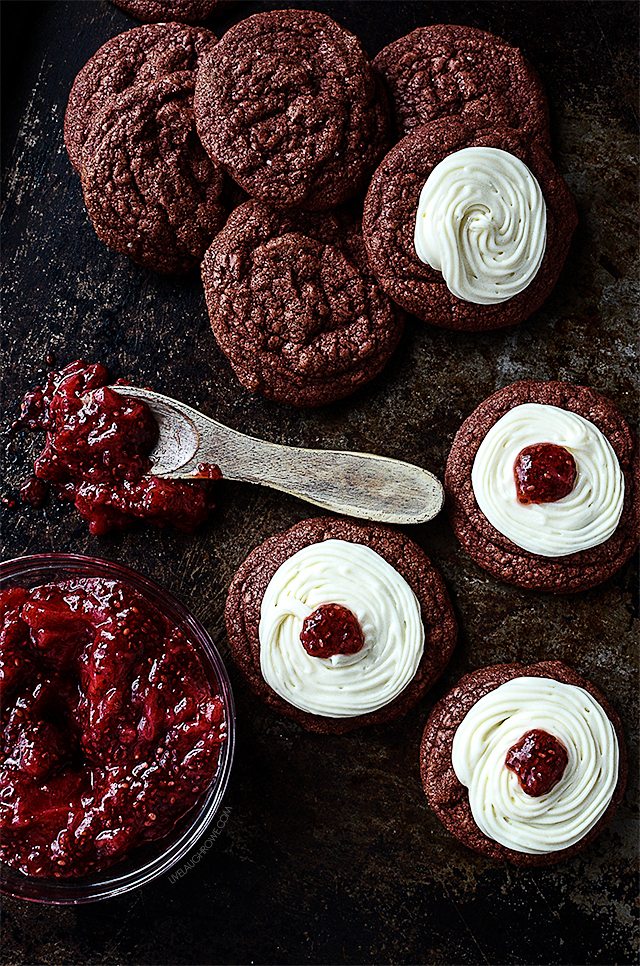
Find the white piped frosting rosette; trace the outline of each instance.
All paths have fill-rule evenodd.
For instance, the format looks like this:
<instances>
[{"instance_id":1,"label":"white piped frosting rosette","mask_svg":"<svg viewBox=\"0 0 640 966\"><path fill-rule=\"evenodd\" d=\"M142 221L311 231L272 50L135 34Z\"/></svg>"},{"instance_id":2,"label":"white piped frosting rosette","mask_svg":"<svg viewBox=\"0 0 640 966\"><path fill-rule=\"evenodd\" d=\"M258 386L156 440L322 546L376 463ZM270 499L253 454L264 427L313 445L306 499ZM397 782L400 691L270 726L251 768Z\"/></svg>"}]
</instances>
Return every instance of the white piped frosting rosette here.
<instances>
[{"instance_id":1,"label":"white piped frosting rosette","mask_svg":"<svg viewBox=\"0 0 640 966\"><path fill-rule=\"evenodd\" d=\"M613 797L618 780L619 748L615 730L605 711L590 693L583 688L542 677L518 677L506 682L479 699L469 711L457 729L453 740L452 763L457 778L468 790L470 808L476 825L487 837L512 850L532 855L542 855L566 849L580 842L604 815ZM521 787L517 775L504 765L508 750L533 728L543 730L560 740L567 751L568 761L564 774L550 791L538 797L529 796Z\"/></svg>"},{"instance_id":2,"label":"white piped frosting rosette","mask_svg":"<svg viewBox=\"0 0 640 966\"><path fill-rule=\"evenodd\" d=\"M554 406L535 403L527 403L512 408L489 429L476 453L471 476L473 491L478 506L493 527L519 547L531 553L546 557L561 557L594 547L609 539L618 526L624 503L624 477L617 457L608 439L594 424L579 414ZM575 460L577 473L573 488L568 495L554 502L538 504L523 504L518 501L514 476L514 463L522 448L545 442L565 447Z\"/></svg>"},{"instance_id":3,"label":"white piped frosting rosette","mask_svg":"<svg viewBox=\"0 0 640 966\"><path fill-rule=\"evenodd\" d=\"M499 304L512 298L529 286L540 268L546 251L547 223L546 205L539 183L527 166L513 154L495 147L473 146L453 152L436 165L430 173L420 193L414 232L415 249L419 259L441 273L450 292L459 299L479 305Z\"/></svg>"},{"instance_id":4,"label":"white piped frosting rosette","mask_svg":"<svg viewBox=\"0 0 640 966\"><path fill-rule=\"evenodd\" d=\"M378 710L397 698L414 678L424 652L425 634L419 603L407 581L381 556L368 546L339 539L329 539L302 548L286 560L273 575L264 594L259 625L260 667L264 681L283 699L302 711L331 718L354 717ZM308 654L299 638L305 619L319 606L330 603L339 604L352 612L358 618L364 637L364 647L354 654L320 658Z\"/></svg>"}]
</instances>

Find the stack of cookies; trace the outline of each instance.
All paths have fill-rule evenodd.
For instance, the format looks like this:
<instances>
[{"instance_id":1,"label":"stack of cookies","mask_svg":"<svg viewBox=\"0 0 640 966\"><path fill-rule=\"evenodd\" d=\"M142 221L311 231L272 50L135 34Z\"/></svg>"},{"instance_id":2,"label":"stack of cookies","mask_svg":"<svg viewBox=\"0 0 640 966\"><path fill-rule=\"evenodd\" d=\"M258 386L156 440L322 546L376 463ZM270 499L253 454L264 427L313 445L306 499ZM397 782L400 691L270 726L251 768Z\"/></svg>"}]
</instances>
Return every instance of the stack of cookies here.
<instances>
[{"instance_id":1,"label":"stack of cookies","mask_svg":"<svg viewBox=\"0 0 640 966\"><path fill-rule=\"evenodd\" d=\"M68 153L81 176L86 206L99 238L145 267L164 272L187 272L200 262L213 333L242 385L277 401L305 407L326 404L349 394L379 373L399 342L406 311L434 325L475 331L519 323L539 307L558 279L577 218L570 193L551 160L547 103L538 78L519 50L488 33L468 27L423 27L387 46L371 64L358 39L326 15L310 10L280 10L254 15L235 25L218 41L207 29L156 22L113 38L82 69L72 89L64 127ZM163 4L136 2L123 5L141 19L157 20ZM181 17L205 16L196 4L185 4ZM241 194L250 196L226 218Z\"/></svg>"},{"instance_id":2,"label":"stack of cookies","mask_svg":"<svg viewBox=\"0 0 640 966\"><path fill-rule=\"evenodd\" d=\"M159 272L176 273L190 271L198 265L210 241L227 217L223 201L224 173L205 153L195 131L193 104L196 68L205 51L215 44L216 38L209 30L172 23L146 25L114 37L103 46L80 71L72 87L65 116L65 142L71 162L80 175L85 204L97 235L110 247L131 257L137 263Z\"/></svg>"}]
</instances>

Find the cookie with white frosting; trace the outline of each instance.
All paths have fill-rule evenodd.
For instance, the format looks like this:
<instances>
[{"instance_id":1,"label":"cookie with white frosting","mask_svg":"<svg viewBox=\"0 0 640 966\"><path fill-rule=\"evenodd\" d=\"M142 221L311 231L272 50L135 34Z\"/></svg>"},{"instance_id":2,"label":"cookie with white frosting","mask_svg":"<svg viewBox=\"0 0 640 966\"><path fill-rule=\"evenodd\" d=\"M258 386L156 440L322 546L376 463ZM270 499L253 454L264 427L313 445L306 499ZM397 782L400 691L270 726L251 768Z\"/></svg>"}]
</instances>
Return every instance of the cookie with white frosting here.
<instances>
[{"instance_id":1,"label":"cookie with white frosting","mask_svg":"<svg viewBox=\"0 0 640 966\"><path fill-rule=\"evenodd\" d=\"M232 656L251 687L268 705L315 732L342 733L367 724L383 723L401 716L414 706L444 670L456 642L456 622L444 582L422 550L402 533L378 525L328 518L308 519L264 542L249 555L236 574L230 586L225 615Z\"/></svg>"},{"instance_id":2,"label":"cookie with white frosting","mask_svg":"<svg viewBox=\"0 0 640 966\"><path fill-rule=\"evenodd\" d=\"M504 127L481 128L451 117L428 123L405 136L385 157L374 174L365 200L363 234L371 267L386 292L401 306L431 324L461 330L482 331L518 324L533 314L549 296L562 270L577 221L574 202L566 185L546 151L543 143L524 133Z\"/></svg>"},{"instance_id":3,"label":"cookie with white frosting","mask_svg":"<svg viewBox=\"0 0 640 966\"><path fill-rule=\"evenodd\" d=\"M580 591L603 582L623 566L634 551L640 537L640 459L634 434L613 403L592 389L567 383L522 381L503 388L481 403L462 425L455 438L447 462L445 482L450 520L463 548L479 565L500 579L524 587L557 593Z\"/></svg>"},{"instance_id":4,"label":"cookie with white frosting","mask_svg":"<svg viewBox=\"0 0 640 966\"><path fill-rule=\"evenodd\" d=\"M544 866L566 860L591 843L612 817L623 796L627 772L626 748L620 720L603 695L561 661L547 661L532 665L506 664L483 668L466 675L434 708L423 734L420 756L421 778L429 803L444 826L465 845L491 858L523 866Z\"/></svg>"},{"instance_id":5,"label":"cookie with white frosting","mask_svg":"<svg viewBox=\"0 0 640 966\"><path fill-rule=\"evenodd\" d=\"M457 117L476 125L515 127L549 145L549 122L547 101L540 79L520 50L499 37L477 28L459 25L439 24L419 28L389 44L373 59L374 66L384 78L390 93L394 117L399 134L403 135L424 124L442 117Z\"/></svg>"}]
</instances>

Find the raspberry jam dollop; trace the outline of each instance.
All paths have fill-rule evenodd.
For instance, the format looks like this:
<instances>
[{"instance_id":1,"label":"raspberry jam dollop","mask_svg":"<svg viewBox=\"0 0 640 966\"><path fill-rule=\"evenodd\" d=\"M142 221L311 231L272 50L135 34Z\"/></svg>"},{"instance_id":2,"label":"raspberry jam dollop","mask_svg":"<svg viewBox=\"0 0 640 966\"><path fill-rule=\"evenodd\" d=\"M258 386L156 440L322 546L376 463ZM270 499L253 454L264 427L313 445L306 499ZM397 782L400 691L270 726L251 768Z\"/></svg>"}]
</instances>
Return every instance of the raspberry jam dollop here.
<instances>
[{"instance_id":1,"label":"raspberry jam dollop","mask_svg":"<svg viewBox=\"0 0 640 966\"><path fill-rule=\"evenodd\" d=\"M149 601L119 581L102 578L79 578L28 589L17 588L0 591L0 680L2 740L0 767L0 859L14 868L30 876L76 877L114 865L138 846L167 836L214 780L227 731L224 703L191 644Z\"/></svg>"},{"instance_id":2,"label":"raspberry jam dollop","mask_svg":"<svg viewBox=\"0 0 640 966\"><path fill-rule=\"evenodd\" d=\"M123 396L108 387L109 377L106 367L78 360L59 371L50 372L44 387L38 386L24 397L18 426L46 431L46 444L34 464L34 475L21 489L22 498L37 507L46 500L42 487L47 485L60 499L72 501L94 535L102 535L112 529L122 529L136 519L159 526L170 525L190 533L205 521L214 507L210 481L222 477L217 467L210 466L204 482L169 480L147 475L151 465L150 454L157 440L158 428L150 409L144 402Z\"/></svg>"},{"instance_id":3,"label":"raspberry jam dollop","mask_svg":"<svg viewBox=\"0 0 640 966\"><path fill-rule=\"evenodd\" d=\"M505 762L506 767L517 775L520 785L524 792L532 797L539 797L549 792L562 778L568 762L568 756L565 746L554 736L542 730L535 729L528 732L508 750Z\"/></svg>"},{"instance_id":4,"label":"raspberry jam dollop","mask_svg":"<svg viewBox=\"0 0 640 966\"><path fill-rule=\"evenodd\" d=\"M528 446L522 449L516 458L514 465L514 476L518 501L523 504L537 504L555 502L568 495L573 489L577 473L575 460L571 453L562 446L546 442Z\"/></svg>"},{"instance_id":5,"label":"raspberry jam dollop","mask_svg":"<svg viewBox=\"0 0 640 966\"><path fill-rule=\"evenodd\" d=\"M364 636L358 619L349 609L337 604L331 603L319 606L305 619L300 636L301 643L310 656L321 658L328 658L338 655L347 655L356 653L364 647Z\"/></svg>"}]
</instances>

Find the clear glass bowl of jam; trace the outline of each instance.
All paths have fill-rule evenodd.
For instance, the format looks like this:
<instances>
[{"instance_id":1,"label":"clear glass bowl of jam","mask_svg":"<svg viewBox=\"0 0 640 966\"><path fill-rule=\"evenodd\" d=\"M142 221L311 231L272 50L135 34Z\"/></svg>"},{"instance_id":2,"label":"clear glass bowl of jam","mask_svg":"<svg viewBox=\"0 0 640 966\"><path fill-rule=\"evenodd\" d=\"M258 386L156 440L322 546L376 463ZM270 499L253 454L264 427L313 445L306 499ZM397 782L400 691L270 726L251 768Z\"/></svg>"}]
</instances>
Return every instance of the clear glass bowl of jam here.
<instances>
[{"instance_id":1,"label":"clear glass bowl of jam","mask_svg":"<svg viewBox=\"0 0 640 966\"><path fill-rule=\"evenodd\" d=\"M28 900L59 904L77 904L111 897L146 884L186 860L220 808L232 765L235 730L234 701L226 669L208 633L174 596L140 574L109 561L72 554L41 554L0 563L0 609L3 758L0 767L0 888L5 893Z\"/></svg>"}]
</instances>

